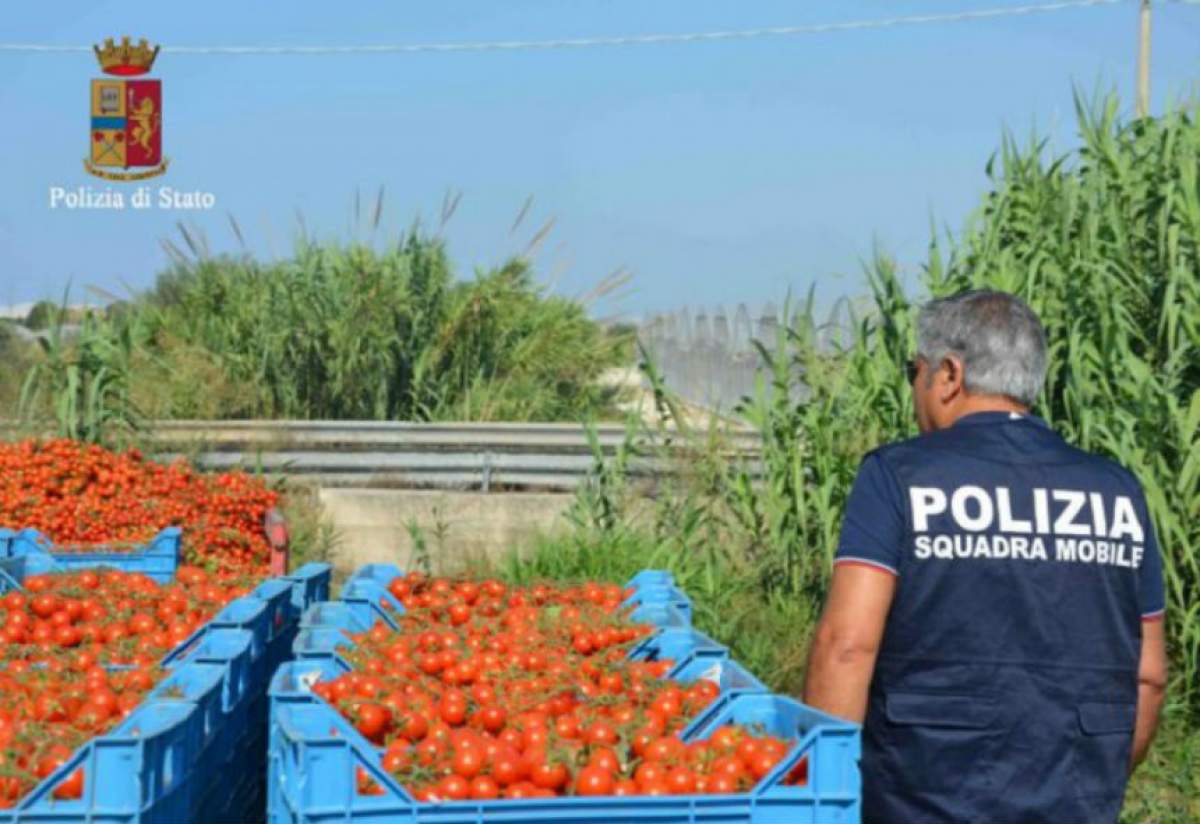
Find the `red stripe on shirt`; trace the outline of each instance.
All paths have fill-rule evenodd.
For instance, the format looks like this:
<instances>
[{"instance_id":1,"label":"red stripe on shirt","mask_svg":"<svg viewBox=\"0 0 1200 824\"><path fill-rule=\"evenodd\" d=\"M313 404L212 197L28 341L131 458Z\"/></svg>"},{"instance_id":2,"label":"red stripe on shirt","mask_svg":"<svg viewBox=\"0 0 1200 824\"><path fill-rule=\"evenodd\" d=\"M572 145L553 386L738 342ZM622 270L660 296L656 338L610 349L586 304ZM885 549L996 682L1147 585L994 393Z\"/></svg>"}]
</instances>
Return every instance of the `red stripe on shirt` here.
<instances>
[{"instance_id":1,"label":"red stripe on shirt","mask_svg":"<svg viewBox=\"0 0 1200 824\"><path fill-rule=\"evenodd\" d=\"M871 569L891 575L898 578L898 572L882 564L872 562L864 560L852 559L835 559L834 566L859 566Z\"/></svg>"}]
</instances>

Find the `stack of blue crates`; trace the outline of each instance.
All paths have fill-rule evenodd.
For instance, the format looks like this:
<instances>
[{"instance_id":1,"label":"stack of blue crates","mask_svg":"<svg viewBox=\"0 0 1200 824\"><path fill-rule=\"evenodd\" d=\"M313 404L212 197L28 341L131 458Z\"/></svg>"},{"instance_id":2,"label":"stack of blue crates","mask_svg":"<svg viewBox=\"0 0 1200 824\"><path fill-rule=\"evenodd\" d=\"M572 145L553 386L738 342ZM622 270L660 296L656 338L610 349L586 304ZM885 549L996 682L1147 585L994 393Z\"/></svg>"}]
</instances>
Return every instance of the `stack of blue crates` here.
<instances>
[{"instance_id":1,"label":"stack of blue crates","mask_svg":"<svg viewBox=\"0 0 1200 824\"><path fill-rule=\"evenodd\" d=\"M181 530L177 527L169 527L162 530L146 545L133 548L128 552L107 552L90 549L85 552L69 551L57 546L36 529L19 530L0 529L0 558L22 557L28 555L45 555L54 560L60 569L68 572L83 568L110 567L124 571L142 573L160 583L167 583L173 580L179 561L181 545Z\"/></svg>"},{"instance_id":2,"label":"stack of blue crates","mask_svg":"<svg viewBox=\"0 0 1200 824\"><path fill-rule=\"evenodd\" d=\"M173 824L262 821L264 815L268 680L276 668L289 657L303 612L329 596L330 568L325 564L309 564L289 576L265 580L250 594L227 604L212 620L164 657L162 664L170 673L127 718L111 731L88 742L11 809L0 810L0 823L89 824ZM147 546L124 552L63 553L34 531L0 531L0 592L20 587L26 576L105 566L149 575L162 582L171 581L178 563L179 531L168 529ZM53 798L54 787L81 766L86 771L82 799L65 801Z\"/></svg>"},{"instance_id":3,"label":"stack of blue crates","mask_svg":"<svg viewBox=\"0 0 1200 824\"><path fill-rule=\"evenodd\" d=\"M731 658L728 649L691 626L692 604L667 572L647 569L629 581L627 602L632 619L658 628L630 650L631 659L673 661L667 677L688 684L704 677L718 685L721 696L679 733L685 741L703 740L723 724L752 726L791 742L787 756L749 792L732 795L582 798L441 802L418 802L380 766L382 750L361 736L340 714L310 691L313 683L334 678L351 668L341 653L355 646L351 636L382 622L394 626L403 608L386 587L401 571L391 565L372 564L348 578L339 601L315 604L303 614L293 649L295 660L279 666L271 683L267 813L269 824L493 824L525 822L632 824L647 822L746 824L860 824L859 728L767 690L760 680ZM380 795L359 794L356 777L361 769L383 789ZM802 766L807 768L807 781L800 785L786 783L787 776Z\"/></svg>"}]
</instances>

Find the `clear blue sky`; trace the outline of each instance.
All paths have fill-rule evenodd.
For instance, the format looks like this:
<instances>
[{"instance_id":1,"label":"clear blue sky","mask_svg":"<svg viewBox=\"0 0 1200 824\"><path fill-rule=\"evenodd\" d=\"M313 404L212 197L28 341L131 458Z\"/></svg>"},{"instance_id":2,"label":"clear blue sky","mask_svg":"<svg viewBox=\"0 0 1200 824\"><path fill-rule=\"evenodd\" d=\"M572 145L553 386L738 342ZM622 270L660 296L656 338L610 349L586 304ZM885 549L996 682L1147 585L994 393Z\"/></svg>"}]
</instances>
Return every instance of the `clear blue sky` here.
<instances>
[{"instance_id":1,"label":"clear blue sky","mask_svg":"<svg viewBox=\"0 0 1200 824\"><path fill-rule=\"evenodd\" d=\"M320 237L348 236L354 192L386 186L385 226L395 233L420 213L433 222L446 189L464 193L446 236L461 274L516 252L549 216L559 221L537 261L556 292L576 295L622 264L636 274L629 294L598 312L636 315L657 309L776 300L816 282L825 297L861 291L860 262L877 242L912 268L922 259L932 220L957 228L987 185L982 170L1005 125L1023 134L1036 125L1065 150L1073 141L1072 84L1119 91L1132 102L1137 8L1131 3L1029 17L733 42L541 52L298 57L161 55L153 73L165 84L165 149L174 164L159 184L214 192L219 209L208 213L50 211L50 185L106 187L81 169L87 138L87 86L99 71L91 54L0 55L0 105L6 124L0 159L0 304L60 296L69 280L79 300L87 283L115 291L148 285L166 260L159 243L182 217L205 229L215 250L236 249L225 212L237 216L252 248L265 256L289 249L298 210ZM1006 0L851 0L799 3L776 0L446 0L418 2L121 2L8 3L1 40L84 45L126 33L169 45L350 44L576 37L793 25L1000 6ZM1200 77L1200 7L1159 4L1155 11L1154 105L1195 90ZM530 218L514 237L508 228L527 195L535 196Z\"/></svg>"}]
</instances>

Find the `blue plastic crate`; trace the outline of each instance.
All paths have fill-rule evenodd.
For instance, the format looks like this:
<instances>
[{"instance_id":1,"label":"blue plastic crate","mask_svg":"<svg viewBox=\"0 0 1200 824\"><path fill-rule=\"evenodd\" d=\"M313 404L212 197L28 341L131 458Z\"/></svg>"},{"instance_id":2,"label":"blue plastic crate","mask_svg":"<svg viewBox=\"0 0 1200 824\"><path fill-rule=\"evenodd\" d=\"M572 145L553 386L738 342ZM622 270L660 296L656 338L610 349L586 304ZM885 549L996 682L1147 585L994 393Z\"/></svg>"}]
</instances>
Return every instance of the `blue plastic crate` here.
<instances>
[{"instance_id":1,"label":"blue plastic crate","mask_svg":"<svg viewBox=\"0 0 1200 824\"><path fill-rule=\"evenodd\" d=\"M206 625L209 630L230 628L248 630L252 636L251 652L252 658L257 659L265 655L272 635L272 617L267 603L256 597L250 595L235 599L226 604Z\"/></svg>"},{"instance_id":2,"label":"blue plastic crate","mask_svg":"<svg viewBox=\"0 0 1200 824\"><path fill-rule=\"evenodd\" d=\"M694 659L711 660L723 660L729 658L729 649L708 636L690 627L661 629L638 644L631 651L629 657L634 660L645 661L655 661L669 659L675 662L668 676L673 677L678 669L685 663Z\"/></svg>"},{"instance_id":3,"label":"blue plastic crate","mask_svg":"<svg viewBox=\"0 0 1200 824\"><path fill-rule=\"evenodd\" d=\"M218 741L212 746L217 757L210 759L212 781L195 781L192 822L261 820L264 813L268 677L289 654L298 622L297 610L305 598L292 599L295 593L320 593L302 581L286 581L279 586L269 581L257 587L253 594L231 602L190 641L176 650L167 665L180 666L217 661L229 661L229 675L225 690L225 702L229 710Z\"/></svg>"},{"instance_id":4,"label":"blue plastic crate","mask_svg":"<svg viewBox=\"0 0 1200 824\"><path fill-rule=\"evenodd\" d=\"M359 604L333 601L311 605L300 618L300 629L333 626L348 632L365 632L373 625L373 616L369 610L361 610Z\"/></svg>"},{"instance_id":5,"label":"blue plastic crate","mask_svg":"<svg viewBox=\"0 0 1200 824\"><path fill-rule=\"evenodd\" d=\"M635 608L645 603L669 603L690 621L692 612L691 601L675 584L671 572L664 570L643 570L629 580L623 589L635 590L622 605ZM403 606L388 589L388 584L405 574L399 567L391 564L364 564L348 578L342 588L342 600L347 600L347 593L352 597L363 597L373 595L389 603L396 613L403 613Z\"/></svg>"},{"instance_id":6,"label":"blue plastic crate","mask_svg":"<svg viewBox=\"0 0 1200 824\"><path fill-rule=\"evenodd\" d=\"M253 634L252 657L266 657L263 668L267 674L288 657L302 611L317 598L327 595L331 569L329 564L307 564L294 575L263 581L248 595L230 602L212 619L169 652L161 662L165 667L181 661L206 633L214 629L247 629ZM21 533L0 530L0 594L20 586L28 575L71 572L71 565L43 551L44 539L26 540L37 532L29 529ZM95 565L121 566L98 561L99 555L66 555L68 559L82 558L79 568ZM173 528L160 533L160 539L172 532L179 533Z\"/></svg>"},{"instance_id":7,"label":"blue plastic crate","mask_svg":"<svg viewBox=\"0 0 1200 824\"><path fill-rule=\"evenodd\" d=\"M265 695L267 682L277 666L291 656L301 613L311 598L327 592L330 567L326 564L309 564L302 570L302 574L263 582L251 594L230 602L204 626L163 658L164 666L175 666L181 662L211 657L213 649L227 643L231 636L248 642L246 672L247 690ZM234 630L245 635L230 635Z\"/></svg>"},{"instance_id":8,"label":"blue plastic crate","mask_svg":"<svg viewBox=\"0 0 1200 824\"><path fill-rule=\"evenodd\" d=\"M704 669L694 669L697 661L711 664L729 659L729 650L705 635L689 627L662 630L638 644L630 653L630 659L640 661L654 661L670 659L674 662L666 677L680 679L681 672L700 672ZM351 666L341 651L353 649L355 645L343 625L317 625L300 629L292 648L296 660L334 659L346 670Z\"/></svg>"},{"instance_id":9,"label":"blue plastic crate","mask_svg":"<svg viewBox=\"0 0 1200 824\"><path fill-rule=\"evenodd\" d=\"M646 603L638 606L629 613L629 618L636 623L651 624L662 629L686 629L691 627L690 621L672 605L667 603Z\"/></svg>"},{"instance_id":10,"label":"blue plastic crate","mask_svg":"<svg viewBox=\"0 0 1200 824\"><path fill-rule=\"evenodd\" d=\"M313 660L332 659L338 661L346 671L351 667L348 661L340 654L340 650L349 650L354 648L355 644L341 628L336 626L316 626L300 630L293 644L293 657L297 660Z\"/></svg>"},{"instance_id":11,"label":"blue plastic crate","mask_svg":"<svg viewBox=\"0 0 1200 824\"><path fill-rule=\"evenodd\" d=\"M5 558L0 558L0 594L21 589L21 583L24 577L24 564L23 559Z\"/></svg>"},{"instance_id":12,"label":"blue plastic crate","mask_svg":"<svg viewBox=\"0 0 1200 824\"><path fill-rule=\"evenodd\" d=\"M223 703L227 712L206 764L205 779L197 778L193 787L192 816L189 820L194 822L262 820L263 804L245 800L265 797L265 779L267 704L266 691L271 670L267 666L270 653L255 656L256 632L253 628L210 627L175 665L185 668L211 662L227 662L227 677L224 684ZM280 635L273 644L291 641L288 635Z\"/></svg>"},{"instance_id":13,"label":"blue plastic crate","mask_svg":"<svg viewBox=\"0 0 1200 824\"><path fill-rule=\"evenodd\" d=\"M147 700L164 702L181 701L196 704L202 718L200 748L205 750L216 736L230 707L227 701L227 682L231 677L230 667L224 663L208 663L192 662L170 672L147 696Z\"/></svg>"},{"instance_id":14,"label":"blue plastic crate","mask_svg":"<svg viewBox=\"0 0 1200 824\"><path fill-rule=\"evenodd\" d=\"M808 708L792 699L766 694L741 694L721 701L680 736L689 741L705 739L724 723L750 725L791 742L787 756L749 792L735 795L702 796L576 798L418 803L379 766L379 750L361 737L353 727L324 704L273 702L268 773L269 821L273 824L322 824L333 821L375 824L515 824L519 822L555 822L559 824L640 824L644 822L753 824L858 824L861 817L858 728ZM368 796L357 793L356 772L361 767L384 790L381 796ZM785 778L804 761L809 778L800 786L784 785Z\"/></svg>"},{"instance_id":15,"label":"blue plastic crate","mask_svg":"<svg viewBox=\"0 0 1200 824\"><path fill-rule=\"evenodd\" d=\"M281 666L273 676L269 692L271 703L280 701L287 702L313 703L318 701L311 691L311 687L319 681L332 680L348 670L332 658L323 658L288 662Z\"/></svg>"},{"instance_id":16,"label":"blue plastic crate","mask_svg":"<svg viewBox=\"0 0 1200 824\"><path fill-rule=\"evenodd\" d=\"M228 770L242 767L231 744L236 739L239 725L245 721L236 701L230 703L229 697L237 692L229 682L236 678L229 664L190 662L173 672L151 692L148 700L164 703L177 701L194 703L200 718L200 736L189 750L188 759L192 772L189 790L189 821L204 821L203 808L208 799L224 797Z\"/></svg>"},{"instance_id":17,"label":"blue plastic crate","mask_svg":"<svg viewBox=\"0 0 1200 824\"><path fill-rule=\"evenodd\" d=\"M397 618L404 613L404 606L387 588L395 578L404 574L400 568L392 564L376 563L364 565L354 572L344 583L338 600L355 606L357 616L365 620L369 618L367 629L381 619L394 629L398 627ZM675 586L671 573L663 570L644 570L632 578L624 588L635 590L621 605L630 608L652 605L668 605L674 607L685 622L690 624L693 610L690 599Z\"/></svg>"},{"instance_id":18,"label":"blue plastic crate","mask_svg":"<svg viewBox=\"0 0 1200 824\"><path fill-rule=\"evenodd\" d=\"M292 577L264 581L251 594L228 603L212 620L167 655L162 662L170 671L128 719L106 736L97 737L76 752L68 762L10 810L0 812L0 823L81 824L172 824L260 820L264 813L269 678L278 664L290 654L302 611L316 598L327 597L330 567L313 563ZM0 560L0 585L19 586L27 575L63 571L62 565L38 549L27 547ZM52 788L82 764L86 767L84 798L78 801L53 800Z\"/></svg>"},{"instance_id":19,"label":"blue plastic crate","mask_svg":"<svg viewBox=\"0 0 1200 824\"><path fill-rule=\"evenodd\" d=\"M631 614L631 619L638 622L652 624L658 627L657 631L642 640L631 649L629 656L632 660L651 661L670 659L675 662L667 677L678 678L681 671L695 660L720 661L729 659L729 649L695 628L671 605L664 603L646 603L636 608Z\"/></svg>"},{"instance_id":20,"label":"blue plastic crate","mask_svg":"<svg viewBox=\"0 0 1200 824\"><path fill-rule=\"evenodd\" d=\"M720 661L730 658L728 649L696 629L671 605L664 603L646 603L631 612L631 620L655 625L659 629L632 647L629 657L634 660L651 661L671 658L675 663L667 676L675 678L695 660ZM346 669L350 665L338 651L354 647L350 634L364 631L369 624L367 616L373 614L362 601L317 604L306 613L292 649L295 658L299 660L334 658Z\"/></svg>"},{"instance_id":21,"label":"blue plastic crate","mask_svg":"<svg viewBox=\"0 0 1200 824\"><path fill-rule=\"evenodd\" d=\"M330 600L331 565L324 563L311 562L282 578L292 584L292 601L297 617L312 603Z\"/></svg>"},{"instance_id":22,"label":"blue plastic crate","mask_svg":"<svg viewBox=\"0 0 1200 824\"><path fill-rule=\"evenodd\" d=\"M86 552L64 552L38 530L26 529L16 532L6 529L0 530L0 557L16 557L32 553L43 553L50 556L63 570L68 572L86 568L109 567L132 573L142 573L161 583L172 581L179 563L181 531L177 526L164 529L148 543L126 552L105 551L101 548Z\"/></svg>"},{"instance_id":23,"label":"blue plastic crate","mask_svg":"<svg viewBox=\"0 0 1200 824\"><path fill-rule=\"evenodd\" d=\"M288 587L290 592L285 601L286 610L281 624L277 612L272 620L275 631L267 649L267 667L268 677L279 664L291 657L291 650L302 615L311 605L328 599L331 576L331 565L313 562L305 565L291 575L265 582L256 589L254 594L276 604L277 593L280 585Z\"/></svg>"},{"instance_id":24,"label":"blue plastic crate","mask_svg":"<svg viewBox=\"0 0 1200 824\"><path fill-rule=\"evenodd\" d=\"M348 584L360 581L369 581L386 588L395 578L403 574L402 570L395 565L384 563L374 563L361 566L345 581Z\"/></svg>"},{"instance_id":25,"label":"blue plastic crate","mask_svg":"<svg viewBox=\"0 0 1200 824\"><path fill-rule=\"evenodd\" d=\"M634 575L626 585L626 588L630 588L639 589L646 586L674 586L675 582L672 574L669 570L645 569Z\"/></svg>"},{"instance_id":26,"label":"blue plastic crate","mask_svg":"<svg viewBox=\"0 0 1200 824\"><path fill-rule=\"evenodd\" d=\"M226 672L222 685L222 705L226 712L243 703L257 687L255 680L256 671L255 662L252 656L252 635L248 630L227 628L210 631L201 636L182 658L172 658L164 664L170 669L178 669L193 663L221 665Z\"/></svg>"},{"instance_id":27,"label":"blue plastic crate","mask_svg":"<svg viewBox=\"0 0 1200 824\"><path fill-rule=\"evenodd\" d=\"M657 603L669 604L674 607L690 622L693 618L693 606L690 599L675 583L670 571L646 569L638 573L625 585L624 590L634 590L623 602L624 607L637 607L644 604Z\"/></svg>"},{"instance_id":28,"label":"blue plastic crate","mask_svg":"<svg viewBox=\"0 0 1200 824\"><path fill-rule=\"evenodd\" d=\"M401 602L383 585L372 580L359 579L346 582L342 589L339 600L345 603L356 605L359 610L372 616L372 624L381 620L393 629L399 628L398 617L406 612Z\"/></svg>"},{"instance_id":29,"label":"blue plastic crate","mask_svg":"<svg viewBox=\"0 0 1200 824\"><path fill-rule=\"evenodd\" d=\"M709 680L718 686L722 694L758 692L769 692L768 688L755 676L738 662L732 659L715 659L700 657L694 657L673 669L673 674L669 677L684 683L692 683L698 680Z\"/></svg>"},{"instance_id":30,"label":"blue plastic crate","mask_svg":"<svg viewBox=\"0 0 1200 824\"><path fill-rule=\"evenodd\" d=\"M798 788L778 786L786 769L745 796L706 796L683 800L637 799L638 805L622 799L545 801L418 805L393 783L380 781L387 791L383 797L358 796L354 789L354 771L358 765L380 777L378 750L356 733L337 713L310 693L313 682L334 678L351 668L342 653L355 645L349 634L365 631L377 619L363 603L336 602L312 607L304 616L293 649L297 660L279 667L271 684L271 748L268 779L268 820L270 824L332 822L370 822L374 824L400 824L404 822L440 822L456 824L531 821L626 822L659 821L764 822L802 821L817 824L858 821L857 788L846 799L831 791L821 798L793 798ZM704 737L734 698L769 695L761 681L730 657L727 648L692 628L676 597L641 598L630 618L657 627L655 633L635 644L630 657L640 660L675 660L668 677L687 683L706 678L718 686L723 696L689 725L687 735ZM369 573L354 576L359 585L383 586L400 571L388 565L373 565ZM785 713L763 710L752 721L784 737L795 738L796 728L777 732ZM642 591L661 593L672 585L668 573L640 577ZM306 780L304 772L335 788L332 795L311 788L317 779ZM292 723L311 726L290 737L284 728ZM343 777L353 801L338 798ZM754 714L738 703L739 724ZM787 763L795 764L801 756L798 742ZM857 728L841 725L850 730L856 748ZM850 764L857 777L856 750ZM773 806L785 811L774 818ZM825 723L842 724L824 715ZM337 780L327 780L337 770ZM320 797L304 795L311 790Z\"/></svg>"},{"instance_id":31,"label":"blue plastic crate","mask_svg":"<svg viewBox=\"0 0 1200 824\"><path fill-rule=\"evenodd\" d=\"M0 595L8 591L22 588L25 578L32 575L59 573L65 571L51 557L41 552L28 552L15 556L0 557Z\"/></svg>"},{"instance_id":32,"label":"blue plastic crate","mask_svg":"<svg viewBox=\"0 0 1200 824\"><path fill-rule=\"evenodd\" d=\"M247 726L252 723L251 706L254 695L263 691L261 667L251 657L252 637L250 631L239 629L217 629L205 635L191 651L186 660L172 663L175 672L187 672L199 667L218 667L222 673L219 689L221 723L213 733L212 756L209 760L211 774L219 775L237 754L239 743L244 737ZM167 684L172 681L169 677L162 683Z\"/></svg>"},{"instance_id":33,"label":"blue plastic crate","mask_svg":"<svg viewBox=\"0 0 1200 824\"><path fill-rule=\"evenodd\" d=\"M190 819L190 794L194 783L190 757L203 737L203 716L196 704L185 701L147 701L137 708L111 732L93 739L75 752L67 762L38 785L12 809L0 811L0 822L53 822L57 824L178 824ZM53 788L81 767L85 769L83 795L79 800L61 800L52 798Z\"/></svg>"},{"instance_id":34,"label":"blue plastic crate","mask_svg":"<svg viewBox=\"0 0 1200 824\"><path fill-rule=\"evenodd\" d=\"M689 598L679 590L673 587L646 587L636 591L632 594L622 603L622 607L635 608L644 604L662 603L673 607L690 622L693 618L693 607Z\"/></svg>"},{"instance_id":35,"label":"blue plastic crate","mask_svg":"<svg viewBox=\"0 0 1200 824\"><path fill-rule=\"evenodd\" d=\"M290 625L294 626L302 613L292 602L292 594L293 588L291 582L280 578L271 578L261 583L251 592L251 596L263 601L267 605L268 621L270 630L269 641L272 641L284 632Z\"/></svg>"},{"instance_id":36,"label":"blue plastic crate","mask_svg":"<svg viewBox=\"0 0 1200 824\"><path fill-rule=\"evenodd\" d=\"M247 629L219 628L206 633L182 660L184 665L189 662L214 663L225 661L236 661L236 665L231 668L231 677L229 681L229 704L236 716L233 724L241 735L242 729L252 722L248 717L249 707L256 695L265 694L271 673L267 668L266 656L253 654L253 635Z\"/></svg>"},{"instance_id":37,"label":"blue plastic crate","mask_svg":"<svg viewBox=\"0 0 1200 824\"><path fill-rule=\"evenodd\" d=\"M338 600L350 606L357 617L367 623L367 630L378 621L382 621L395 630L398 626L397 618L405 612L404 608L400 601L388 590L388 585L396 578L404 574L400 568L391 564L376 563L364 565L358 569L344 582Z\"/></svg>"}]
</instances>

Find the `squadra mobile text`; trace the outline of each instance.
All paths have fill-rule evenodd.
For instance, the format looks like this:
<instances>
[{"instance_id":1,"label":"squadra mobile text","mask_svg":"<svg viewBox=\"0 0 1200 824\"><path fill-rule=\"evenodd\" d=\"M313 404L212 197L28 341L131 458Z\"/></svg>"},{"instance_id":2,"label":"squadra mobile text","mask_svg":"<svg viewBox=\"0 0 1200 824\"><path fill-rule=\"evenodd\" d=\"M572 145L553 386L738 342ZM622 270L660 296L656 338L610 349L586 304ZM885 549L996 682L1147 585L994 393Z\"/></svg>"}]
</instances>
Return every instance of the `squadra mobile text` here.
<instances>
[{"instance_id":1,"label":"squadra mobile text","mask_svg":"<svg viewBox=\"0 0 1200 824\"><path fill-rule=\"evenodd\" d=\"M111 187L99 188L88 186L67 187L51 186L48 192L50 209L89 210L158 209L165 210L210 210L216 206L217 199L215 193L198 190L185 191L168 186L140 186L130 189L119 189Z\"/></svg>"}]
</instances>

